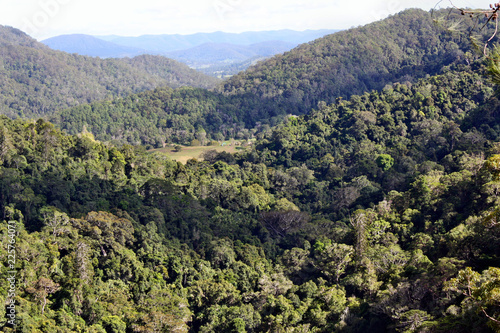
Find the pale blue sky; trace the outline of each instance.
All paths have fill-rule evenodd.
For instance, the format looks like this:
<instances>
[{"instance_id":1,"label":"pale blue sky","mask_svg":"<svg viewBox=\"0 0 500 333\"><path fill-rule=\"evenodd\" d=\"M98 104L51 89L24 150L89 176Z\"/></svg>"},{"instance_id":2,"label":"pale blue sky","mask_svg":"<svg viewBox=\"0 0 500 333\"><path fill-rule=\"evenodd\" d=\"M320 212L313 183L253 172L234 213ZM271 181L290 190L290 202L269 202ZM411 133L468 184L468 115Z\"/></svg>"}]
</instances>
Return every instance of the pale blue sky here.
<instances>
[{"instance_id":1,"label":"pale blue sky","mask_svg":"<svg viewBox=\"0 0 500 333\"><path fill-rule=\"evenodd\" d=\"M428 10L434 7L451 7L450 1L406 0L362 0L354 1L318 0L179 0L173 1L155 0L0 0L0 24L19 28L38 40L62 34L79 33L98 35L114 34L128 36L136 36L146 34L184 34L219 31L232 32L291 29L295 30L318 29L344 29L382 19L410 7L417 7ZM452 3L458 7L487 8L491 1L476 1L456 0Z\"/></svg>"}]
</instances>

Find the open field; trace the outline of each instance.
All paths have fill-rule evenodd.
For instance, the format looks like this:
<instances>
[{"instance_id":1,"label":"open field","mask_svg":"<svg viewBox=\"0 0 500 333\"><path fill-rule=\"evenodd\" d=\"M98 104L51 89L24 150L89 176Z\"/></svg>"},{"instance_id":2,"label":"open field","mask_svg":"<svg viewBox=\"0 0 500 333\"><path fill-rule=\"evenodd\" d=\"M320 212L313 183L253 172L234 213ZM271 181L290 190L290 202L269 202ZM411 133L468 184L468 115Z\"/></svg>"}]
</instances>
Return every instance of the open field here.
<instances>
[{"instance_id":1,"label":"open field","mask_svg":"<svg viewBox=\"0 0 500 333\"><path fill-rule=\"evenodd\" d=\"M232 146L227 145L223 146L182 146L182 150L180 152L176 152L172 146L167 147L158 149L150 150L165 153L174 160L178 161L184 164L190 159L195 158L199 160L203 160L200 156L203 152L214 149L218 152L224 151L230 153L234 153L238 151L237 147L239 148L240 146Z\"/></svg>"}]
</instances>

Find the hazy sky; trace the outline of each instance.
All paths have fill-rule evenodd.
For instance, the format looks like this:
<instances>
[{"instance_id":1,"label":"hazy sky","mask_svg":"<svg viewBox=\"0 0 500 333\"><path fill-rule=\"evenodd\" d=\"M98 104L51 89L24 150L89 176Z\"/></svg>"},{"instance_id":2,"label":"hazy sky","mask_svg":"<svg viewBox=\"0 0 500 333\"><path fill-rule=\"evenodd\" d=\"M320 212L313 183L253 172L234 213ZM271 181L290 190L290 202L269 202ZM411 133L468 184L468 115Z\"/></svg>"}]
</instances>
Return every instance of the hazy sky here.
<instances>
[{"instance_id":1,"label":"hazy sky","mask_svg":"<svg viewBox=\"0 0 500 333\"><path fill-rule=\"evenodd\" d=\"M0 24L19 28L38 40L62 34L79 33L98 35L114 34L128 36L136 36L146 34L187 34L199 32L212 32L216 31L235 32L288 29L298 30L315 29L344 29L382 19L407 8L418 7L427 10L436 7L451 7L450 1L424 0L350 0L346 1L324 0L133 0L0 0ZM491 1L456 0L452 2L457 7L487 8Z\"/></svg>"}]
</instances>

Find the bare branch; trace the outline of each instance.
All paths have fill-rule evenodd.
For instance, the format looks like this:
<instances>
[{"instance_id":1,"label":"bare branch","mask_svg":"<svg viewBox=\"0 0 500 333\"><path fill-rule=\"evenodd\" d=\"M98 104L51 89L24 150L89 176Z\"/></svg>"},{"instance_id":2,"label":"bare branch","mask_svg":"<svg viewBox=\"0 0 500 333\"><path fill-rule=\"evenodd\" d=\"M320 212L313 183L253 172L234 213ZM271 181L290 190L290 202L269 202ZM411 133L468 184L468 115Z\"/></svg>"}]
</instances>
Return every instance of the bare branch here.
<instances>
[{"instance_id":1,"label":"bare branch","mask_svg":"<svg viewBox=\"0 0 500 333\"><path fill-rule=\"evenodd\" d=\"M500 10L500 3L490 4L489 9L484 9L475 10L460 8L454 5L452 1L450 0L450 4L463 15L467 15L471 18L475 18L479 19L479 17L483 16L487 18L487 20L478 31L482 31L490 23L494 21L495 23L495 29L493 33L485 43L483 49L483 55L489 58L487 51L490 42L497 36L498 30L498 13ZM469 37L473 38L472 37L472 33L476 30L478 21L477 19L475 26L472 27L469 32Z\"/></svg>"},{"instance_id":2,"label":"bare branch","mask_svg":"<svg viewBox=\"0 0 500 333\"><path fill-rule=\"evenodd\" d=\"M481 308L482 312L486 315L486 317L495 322L500 324L500 321L496 319L489 315L488 314L482 306Z\"/></svg>"}]
</instances>

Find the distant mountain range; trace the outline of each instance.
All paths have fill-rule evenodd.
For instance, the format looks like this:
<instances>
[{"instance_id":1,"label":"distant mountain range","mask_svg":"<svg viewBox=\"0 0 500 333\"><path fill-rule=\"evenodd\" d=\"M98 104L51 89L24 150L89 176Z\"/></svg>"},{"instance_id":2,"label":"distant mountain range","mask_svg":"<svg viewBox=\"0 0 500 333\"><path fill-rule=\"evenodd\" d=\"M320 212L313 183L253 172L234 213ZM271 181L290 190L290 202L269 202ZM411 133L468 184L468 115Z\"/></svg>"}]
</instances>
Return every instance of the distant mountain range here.
<instances>
[{"instance_id":1,"label":"distant mountain range","mask_svg":"<svg viewBox=\"0 0 500 333\"><path fill-rule=\"evenodd\" d=\"M142 49L133 47L125 46L110 42L89 35L81 34L74 34L70 35L63 35L47 39L41 42L54 50L58 50L70 53L74 53L82 55L105 58L113 58L132 57L146 53L148 53Z\"/></svg>"},{"instance_id":2,"label":"distant mountain range","mask_svg":"<svg viewBox=\"0 0 500 333\"><path fill-rule=\"evenodd\" d=\"M253 58L265 58L288 51L295 47L294 43L279 41L269 41L248 45L238 45L226 43L206 43L189 49L171 52L167 54L168 57L182 62L196 69L214 65L215 64L224 64L241 63Z\"/></svg>"},{"instance_id":3,"label":"distant mountain range","mask_svg":"<svg viewBox=\"0 0 500 333\"><path fill-rule=\"evenodd\" d=\"M297 45L302 44L335 32L340 30L326 29L320 30L308 30L304 31L284 30L235 33L216 32L210 33L199 33L187 35L172 34L156 35L145 35L137 37L109 36L95 36L106 41L112 42L119 45L163 53L187 49L208 43L221 43L239 45L249 45L269 41L279 41L286 42Z\"/></svg>"},{"instance_id":4,"label":"distant mountain range","mask_svg":"<svg viewBox=\"0 0 500 333\"><path fill-rule=\"evenodd\" d=\"M136 37L110 36L93 36L81 34L63 35L50 38L41 42L53 49L83 55L105 58L115 58L132 57L143 54L162 55L175 59L197 69L204 69L205 73L215 76L220 76L228 73L233 74L234 68L244 69L256 60L265 58L288 51L299 45L338 31L339 30L317 30L298 31L288 30L235 33L216 32L212 33L200 33L189 35L147 35ZM228 70L225 74L224 66Z\"/></svg>"}]
</instances>

